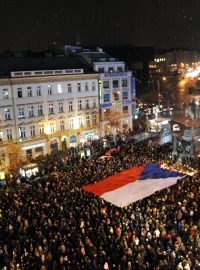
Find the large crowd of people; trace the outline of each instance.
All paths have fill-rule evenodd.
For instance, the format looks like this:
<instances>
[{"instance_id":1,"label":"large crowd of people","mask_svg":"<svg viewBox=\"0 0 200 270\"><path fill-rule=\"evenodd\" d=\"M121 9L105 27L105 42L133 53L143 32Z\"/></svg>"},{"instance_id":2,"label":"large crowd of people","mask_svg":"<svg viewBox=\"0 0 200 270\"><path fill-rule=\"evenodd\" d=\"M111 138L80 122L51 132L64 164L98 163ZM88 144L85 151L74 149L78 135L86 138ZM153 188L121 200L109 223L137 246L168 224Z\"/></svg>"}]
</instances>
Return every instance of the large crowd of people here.
<instances>
[{"instance_id":1,"label":"large crowd of people","mask_svg":"<svg viewBox=\"0 0 200 270\"><path fill-rule=\"evenodd\" d=\"M80 189L87 184L97 182L111 175L134 166L153 163L161 164L171 151L171 143L160 146L149 146L145 143L136 145L130 143L117 146L119 151L113 152L111 158L101 159L87 159L76 156L69 150L55 152L49 155L41 157L38 161L40 178L30 184L5 186L0 189L0 269L6 270L24 270L28 269L37 270L140 270L148 269L157 270L200 270L200 207L199 200L200 194L199 175L184 177L175 185L155 193L151 196L123 208L119 208L94 195Z\"/></svg>"}]
</instances>

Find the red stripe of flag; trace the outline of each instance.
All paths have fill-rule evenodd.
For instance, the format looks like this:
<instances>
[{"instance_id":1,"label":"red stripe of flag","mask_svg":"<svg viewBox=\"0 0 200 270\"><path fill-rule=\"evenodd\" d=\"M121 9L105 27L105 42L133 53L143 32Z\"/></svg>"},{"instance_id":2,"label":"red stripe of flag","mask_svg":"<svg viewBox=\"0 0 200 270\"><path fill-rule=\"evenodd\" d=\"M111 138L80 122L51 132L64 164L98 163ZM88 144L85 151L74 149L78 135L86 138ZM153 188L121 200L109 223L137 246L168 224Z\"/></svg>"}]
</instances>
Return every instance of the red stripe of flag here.
<instances>
[{"instance_id":1,"label":"red stripe of flag","mask_svg":"<svg viewBox=\"0 0 200 270\"><path fill-rule=\"evenodd\" d=\"M83 190L90 192L98 196L100 196L106 192L109 192L117 189L121 187L137 180L138 180L145 166L146 165L141 165L143 166L135 166L129 169L118 173L114 175L110 176L103 180L99 182L82 187Z\"/></svg>"}]
</instances>

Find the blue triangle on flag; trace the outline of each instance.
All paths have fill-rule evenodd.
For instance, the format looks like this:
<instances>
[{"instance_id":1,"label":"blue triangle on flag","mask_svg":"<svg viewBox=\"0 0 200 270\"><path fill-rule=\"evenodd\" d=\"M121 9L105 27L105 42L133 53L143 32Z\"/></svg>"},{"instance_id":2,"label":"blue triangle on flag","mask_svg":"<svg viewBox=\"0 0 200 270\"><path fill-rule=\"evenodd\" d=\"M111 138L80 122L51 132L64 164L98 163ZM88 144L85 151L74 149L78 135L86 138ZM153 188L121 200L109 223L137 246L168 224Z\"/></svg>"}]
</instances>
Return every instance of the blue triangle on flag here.
<instances>
[{"instance_id":1,"label":"blue triangle on flag","mask_svg":"<svg viewBox=\"0 0 200 270\"><path fill-rule=\"evenodd\" d=\"M181 177L185 176L184 175L178 172L169 170L167 169L162 168L158 165L154 164L148 164L150 165L146 165L139 178L139 180L155 179L164 178L183 176Z\"/></svg>"}]
</instances>

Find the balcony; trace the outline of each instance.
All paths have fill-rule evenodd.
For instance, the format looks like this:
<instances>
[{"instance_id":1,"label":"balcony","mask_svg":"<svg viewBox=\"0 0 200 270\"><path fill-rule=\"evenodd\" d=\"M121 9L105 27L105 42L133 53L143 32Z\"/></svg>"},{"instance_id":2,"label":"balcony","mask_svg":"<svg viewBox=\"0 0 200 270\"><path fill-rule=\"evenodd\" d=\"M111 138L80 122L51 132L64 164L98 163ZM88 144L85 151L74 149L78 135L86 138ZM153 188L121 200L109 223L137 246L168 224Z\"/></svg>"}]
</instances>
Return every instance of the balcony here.
<instances>
[{"instance_id":1,"label":"balcony","mask_svg":"<svg viewBox=\"0 0 200 270\"><path fill-rule=\"evenodd\" d=\"M121 71L123 72L108 72L104 73L104 77L119 77L126 76L129 74L125 71Z\"/></svg>"}]
</instances>

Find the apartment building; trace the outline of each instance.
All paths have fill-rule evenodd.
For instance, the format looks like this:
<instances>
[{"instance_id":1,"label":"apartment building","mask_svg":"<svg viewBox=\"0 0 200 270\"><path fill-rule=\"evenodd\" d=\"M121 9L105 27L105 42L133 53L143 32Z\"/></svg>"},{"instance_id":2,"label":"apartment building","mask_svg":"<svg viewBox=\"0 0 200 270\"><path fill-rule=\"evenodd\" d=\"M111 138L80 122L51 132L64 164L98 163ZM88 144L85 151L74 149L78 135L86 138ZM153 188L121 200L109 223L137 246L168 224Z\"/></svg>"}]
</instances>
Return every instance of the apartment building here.
<instances>
[{"instance_id":1,"label":"apartment building","mask_svg":"<svg viewBox=\"0 0 200 270\"><path fill-rule=\"evenodd\" d=\"M112 57L106 53L100 48L98 48L97 51L87 51L79 53L87 62L93 66L94 71L98 72L100 77L99 80L99 90L100 112L100 130L102 136L106 134L113 133L122 132L132 128L133 108L132 99L135 98L135 88L132 87L132 82L134 78L132 76L132 72L126 69L125 62Z\"/></svg>"},{"instance_id":2,"label":"apartment building","mask_svg":"<svg viewBox=\"0 0 200 270\"><path fill-rule=\"evenodd\" d=\"M7 69L7 74L1 74L0 81L0 154L2 162L8 166L12 159L16 158L16 149L21 150L24 156L35 157L40 155L49 153L54 149L63 149L67 147L74 146L99 137L99 128L98 87L99 75L92 70L78 57L64 57L61 59L33 59L14 59L12 65L9 59L4 59L1 66L6 65Z\"/></svg>"}]
</instances>

